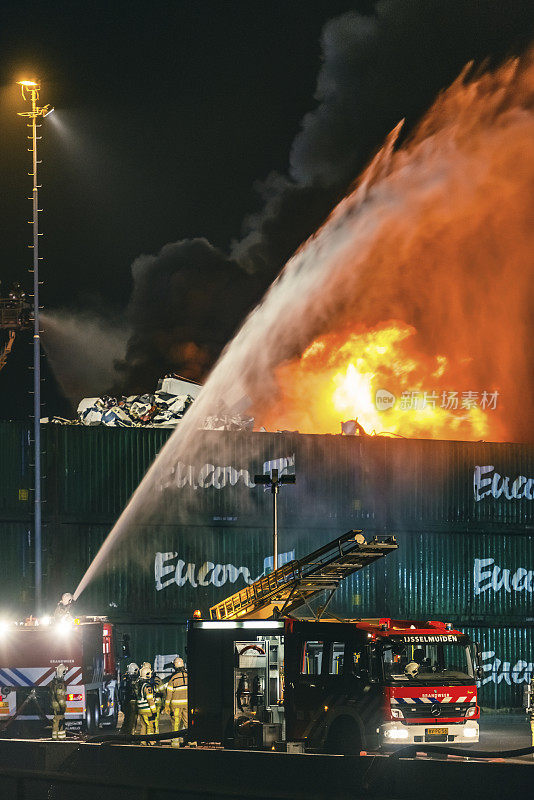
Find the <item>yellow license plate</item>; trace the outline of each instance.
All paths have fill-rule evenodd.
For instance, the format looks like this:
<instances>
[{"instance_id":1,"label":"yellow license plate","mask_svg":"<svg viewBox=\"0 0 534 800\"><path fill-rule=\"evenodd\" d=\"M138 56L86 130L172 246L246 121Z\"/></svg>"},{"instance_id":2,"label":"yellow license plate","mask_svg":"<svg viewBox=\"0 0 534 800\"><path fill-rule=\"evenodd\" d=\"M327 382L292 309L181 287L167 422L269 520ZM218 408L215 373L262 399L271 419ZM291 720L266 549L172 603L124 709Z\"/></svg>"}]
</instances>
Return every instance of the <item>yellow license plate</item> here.
<instances>
[{"instance_id":1,"label":"yellow license plate","mask_svg":"<svg viewBox=\"0 0 534 800\"><path fill-rule=\"evenodd\" d=\"M448 735L448 728L429 728L425 729L425 734L428 735Z\"/></svg>"}]
</instances>

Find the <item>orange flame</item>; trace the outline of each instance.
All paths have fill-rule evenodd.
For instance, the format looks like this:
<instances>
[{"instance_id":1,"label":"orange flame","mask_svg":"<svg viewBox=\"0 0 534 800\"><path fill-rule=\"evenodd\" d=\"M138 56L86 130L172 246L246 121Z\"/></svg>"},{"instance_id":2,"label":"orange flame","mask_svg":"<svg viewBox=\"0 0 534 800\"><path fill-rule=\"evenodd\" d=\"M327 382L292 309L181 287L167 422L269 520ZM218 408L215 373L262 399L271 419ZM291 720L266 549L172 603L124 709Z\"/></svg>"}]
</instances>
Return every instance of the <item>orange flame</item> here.
<instances>
[{"instance_id":1,"label":"orange flame","mask_svg":"<svg viewBox=\"0 0 534 800\"><path fill-rule=\"evenodd\" d=\"M534 178L534 51L493 71L470 76L468 68L438 100L408 139L396 145L396 128L353 189L316 233L287 265L260 313L271 326L260 339L277 344L262 351L259 336L244 370L256 420L267 428L339 433L343 417L356 417L371 432L418 436L524 442L534 442L534 372L532 363L534 248L532 189ZM376 393L383 388L397 397L393 408L381 412L376 404ZM420 401L436 392L438 401L418 408L409 405L412 391ZM457 392L457 409L450 402L450 392ZM498 389L497 407L488 401Z\"/></svg>"},{"instance_id":2,"label":"orange flame","mask_svg":"<svg viewBox=\"0 0 534 800\"><path fill-rule=\"evenodd\" d=\"M448 359L442 355L429 357L415 351L416 329L398 321L389 321L371 329L339 334L329 334L315 340L300 357L279 367L276 378L281 390L278 399L261 417L261 423L269 429L295 429L309 433L340 433L340 422L355 419L369 433L449 439L481 439L486 437L491 427L492 404L499 402L493 386L480 391L471 387L455 386L451 380Z\"/></svg>"}]
</instances>

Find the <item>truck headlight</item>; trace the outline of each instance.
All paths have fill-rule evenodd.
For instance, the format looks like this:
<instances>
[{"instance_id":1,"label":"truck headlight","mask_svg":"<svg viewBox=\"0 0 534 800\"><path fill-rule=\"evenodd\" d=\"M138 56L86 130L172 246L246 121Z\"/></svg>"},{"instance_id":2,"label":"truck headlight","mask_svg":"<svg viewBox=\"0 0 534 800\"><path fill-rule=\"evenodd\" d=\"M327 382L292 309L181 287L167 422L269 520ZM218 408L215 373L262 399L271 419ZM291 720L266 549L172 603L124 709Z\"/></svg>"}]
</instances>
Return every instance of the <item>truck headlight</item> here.
<instances>
[{"instance_id":1,"label":"truck headlight","mask_svg":"<svg viewBox=\"0 0 534 800\"><path fill-rule=\"evenodd\" d=\"M472 705L467 708L466 713L466 717L474 717L476 714L477 710L477 706L476 705Z\"/></svg>"},{"instance_id":2,"label":"truck headlight","mask_svg":"<svg viewBox=\"0 0 534 800\"><path fill-rule=\"evenodd\" d=\"M390 710L391 714L391 718L398 719L403 718L403 714L400 708L393 707L392 706Z\"/></svg>"},{"instance_id":3,"label":"truck headlight","mask_svg":"<svg viewBox=\"0 0 534 800\"><path fill-rule=\"evenodd\" d=\"M474 738L476 737L478 733L477 728L466 726L463 731L463 736L467 738Z\"/></svg>"},{"instance_id":4,"label":"truck headlight","mask_svg":"<svg viewBox=\"0 0 534 800\"><path fill-rule=\"evenodd\" d=\"M409 738L409 732L404 729L391 729L385 731L385 737L387 738L400 740L401 739L405 739Z\"/></svg>"},{"instance_id":5,"label":"truck headlight","mask_svg":"<svg viewBox=\"0 0 534 800\"><path fill-rule=\"evenodd\" d=\"M60 634L64 636L69 634L73 627L73 620L68 617L64 617L58 621L56 625L56 629Z\"/></svg>"}]
</instances>

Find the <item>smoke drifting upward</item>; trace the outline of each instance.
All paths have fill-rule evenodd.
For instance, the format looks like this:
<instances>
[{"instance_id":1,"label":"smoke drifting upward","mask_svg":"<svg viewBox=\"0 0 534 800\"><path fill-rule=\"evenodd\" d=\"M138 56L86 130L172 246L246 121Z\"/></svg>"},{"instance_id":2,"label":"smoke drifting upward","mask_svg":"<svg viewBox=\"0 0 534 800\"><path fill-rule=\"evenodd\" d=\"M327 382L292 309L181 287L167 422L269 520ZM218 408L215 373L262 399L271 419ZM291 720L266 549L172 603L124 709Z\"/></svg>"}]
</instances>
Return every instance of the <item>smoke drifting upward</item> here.
<instances>
[{"instance_id":1,"label":"smoke drifting upward","mask_svg":"<svg viewBox=\"0 0 534 800\"><path fill-rule=\"evenodd\" d=\"M529 0L487 0L482 5L479 0L384 0L369 4L369 14L352 11L326 23L322 35L323 62L318 76L315 109L306 115L291 148L288 176L273 173L258 186L259 210L245 218L241 237L232 243L230 257L203 240L183 241L167 245L157 256L142 256L133 266L134 290L127 314L133 331L121 372L127 392L145 390L165 371L173 370L197 380L204 379L235 329L266 290L292 253L319 227L387 133L403 117L408 131L433 101L438 92L449 85L468 60L500 59L525 47L534 33L534 7Z\"/></svg>"},{"instance_id":2,"label":"smoke drifting upward","mask_svg":"<svg viewBox=\"0 0 534 800\"><path fill-rule=\"evenodd\" d=\"M98 395L107 391L117 382L119 375L115 367L116 362L124 358L130 331L124 323L113 324L94 315L63 312L47 312L41 314L43 330L42 343L52 368L65 396L75 409L81 397Z\"/></svg>"},{"instance_id":3,"label":"smoke drifting upward","mask_svg":"<svg viewBox=\"0 0 534 800\"><path fill-rule=\"evenodd\" d=\"M159 377L172 367L179 367L181 376L195 380L202 378L232 335L243 303L249 305L257 299L257 288L252 280L241 271L235 262L227 258L205 239L194 239L166 245L157 256L140 256L132 266L134 287L128 310L128 318L133 328L125 357L117 367L126 374L129 389L135 391L147 391Z\"/></svg>"},{"instance_id":4,"label":"smoke drifting upward","mask_svg":"<svg viewBox=\"0 0 534 800\"><path fill-rule=\"evenodd\" d=\"M372 327L391 319L412 327L412 355L424 370L439 355L447 360L449 381L469 381L471 390L499 388L502 402L489 422L491 437L534 441L532 397L532 294L534 230L532 223L532 195L534 180L534 58L530 56L522 63L512 62L470 81L461 76L432 108L408 141L395 152L399 129L394 130L353 191L337 207L320 230L293 257L224 352L194 405L154 462L77 589L77 597L104 564L111 549L131 527L141 525L161 502L161 487L172 486L177 461L193 464L202 442L198 432L206 415L216 411L221 399L230 404L249 394L256 411L283 422L284 407L278 404L277 391L295 414L300 397L291 378L299 379L299 355L319 337L331 336L337 351L351 333L357 339ZM294 366L288 377L284 368Z\"/></svg>"}]
</instances>

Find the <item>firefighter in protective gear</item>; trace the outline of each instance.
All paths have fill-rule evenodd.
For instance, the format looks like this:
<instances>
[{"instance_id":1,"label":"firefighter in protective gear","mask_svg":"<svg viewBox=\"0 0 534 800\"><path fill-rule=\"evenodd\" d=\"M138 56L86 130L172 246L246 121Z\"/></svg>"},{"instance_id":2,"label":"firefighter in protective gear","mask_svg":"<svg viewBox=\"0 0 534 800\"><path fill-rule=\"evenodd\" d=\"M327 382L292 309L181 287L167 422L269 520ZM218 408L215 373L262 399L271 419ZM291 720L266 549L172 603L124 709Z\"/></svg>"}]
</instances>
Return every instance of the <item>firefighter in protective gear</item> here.
<instances>
[{"instance_id":1,"label":"firefighter in protective gear","mask_svg":"<svg viewBox=\"0 0 534 800\"><path fill-rule=\"evenodd\" d=\"M150 662L143 662L140 669L147 668L151 671L151 677L150 681L156 707L156 717L154 721L154 733L159 733L159 718L164 705L164 686L160 677L152 669Z\"/></svg>"},{"instance_id":2,"label":"firefighter in protective gear","mask_svg":"<svg viewBox=\"0 0 534 800\"><path fill-rule=\"evenodd\" d=\"M156 718L154 721L154 732L159 734L159 718L164 706L165 687L161 679L157 673L153 672L150 662L143 662L142 667L148 667L151 671L152 676L151 681L152 690L156 706Z\"/></svg>"},{"instance_id":3,"label":"firefighter in protective gear","mask_svg":"<svg viewBox=\"0 0 534 800\"><path fill-rule=\"evenodd\" d=\"M132 662L127 667L126 673L121 684L121 704L124 715L124 719L121 728L121 732L131 735L135 734L138 713L137 706L137 683L139 680L140 671L138 665Z\"/></svg>"},{"instance_id":4,"label":"firefighter in protective gear","mask_svg":"<svg viewBox=\"0 0 534 800\"><path fill-rule=\"evenodd\" d=\"M55 620L60 620L66 617L70 617L71 615L72 606L74 602L74 598L72 594L67 592L62 595L61 599L57 605L55 610L53 616Z\"/></svg>"},{"instance_id":5,"label":"firefighter in protective gear","mask_svg":"<svg viewBox=\"0 0 534 800\"><path fill-rule=\"evenodd\" d=\"M50 691L51 703L54 715L53 717L52 738L66 740L65 719L67 690L65 678L68 670L65 665L61 664L56 667L55 675L50 684Z\"/></svg>"},{"instance_id":6,"label":"firefighter in protective gear","mask_svg":"<svg viewBox=\"0 0 534 800\"><path fill-rule=\"evenodd\" d=\"M152 682L152 686L156 707L156 719L154 725L155 732L159 734L159 721L160 715L164 708L166 687L161 678L155 673L153 673Z\"/></svg>"},{"instance_id":7,"label":"firefighter in protective gear","mask_svg":"<svg viewBox=\"0 0 534 800\"><path fill-rule=\"evenodd\" d=\"M141 720L141 734L151 734L155 733L155 725L157 717L157 709L153 691L152 674L152 670L151 665L145 662L140 669L140 676L137 685L137 711ZM142 745L153 744L153 742L142 741Z\"/></svg>"},{"instance_id":8,"label":"firefighter in protective gear","mask_svg":"<svg viewBox=\"0 0 534 800\"><path fill-rule=\"evenodd\" d=\"M166 690L165 697L165 710L170 714L172 725L172 730L178 732L187 726L187 674L185 670L184 662L181 657L176 657L173 662L174 672L165 685ZM171 741L171 747L179 747L181 742L180 738L173 738Z\"/></svg>"}]
</instances>

